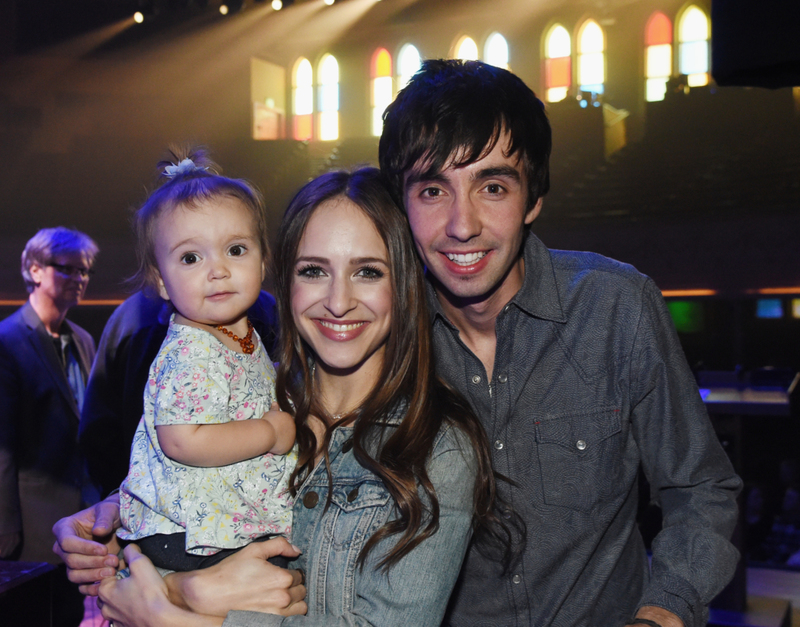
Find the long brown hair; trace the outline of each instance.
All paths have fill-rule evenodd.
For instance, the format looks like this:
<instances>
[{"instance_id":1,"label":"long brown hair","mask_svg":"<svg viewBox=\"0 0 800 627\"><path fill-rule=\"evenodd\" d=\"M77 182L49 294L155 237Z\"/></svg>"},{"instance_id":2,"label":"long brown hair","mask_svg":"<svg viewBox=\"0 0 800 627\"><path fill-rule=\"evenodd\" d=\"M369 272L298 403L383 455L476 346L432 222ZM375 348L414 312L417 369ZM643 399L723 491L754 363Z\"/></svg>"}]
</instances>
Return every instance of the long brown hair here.
<instances>
[{"instance_id":1,"label":"long brown hair","mask_svg":"<svg viewBox=\"0 0 800 627\"><path fill-rule=\"evenodd\" d=\"M281 409L295 412L299 450L298 464L290 481L295 494L302 479L312 471L317 445L315 436L306 423L310 414L318 417L327 425L323 447L326 463L328 446L335 427L353 423L353 452L361 465L378 475L397 504L399 518L384 525L367 542L358 560L362 567L368 553L383 539L399 533L399 541L379 562L384 569L396 563L438 530L439 502L426 468L441 426L449 421L464 432L476 450L478 476L475 481L473 521L476 528L493 519L495 488L486 438L481 426L465 402L434 375L430 327L421 266L416 256L405 215L392 199L377 168L364 168L349 172L327 172L302 188L291 202L283 218L275 254L276 291L281 322L276 389ZM338 198L347 198L364 211L376 227L388 250L393 299L390 330L379 380L361 406L349 415L335 421L319 404L313 389L313 367L315 356L299 334L291 314L291 290L299 244L312 214L323 202ZM401 407L403 419L373 457L368 451L368 436Z\"/></svg>"}]
</instances>

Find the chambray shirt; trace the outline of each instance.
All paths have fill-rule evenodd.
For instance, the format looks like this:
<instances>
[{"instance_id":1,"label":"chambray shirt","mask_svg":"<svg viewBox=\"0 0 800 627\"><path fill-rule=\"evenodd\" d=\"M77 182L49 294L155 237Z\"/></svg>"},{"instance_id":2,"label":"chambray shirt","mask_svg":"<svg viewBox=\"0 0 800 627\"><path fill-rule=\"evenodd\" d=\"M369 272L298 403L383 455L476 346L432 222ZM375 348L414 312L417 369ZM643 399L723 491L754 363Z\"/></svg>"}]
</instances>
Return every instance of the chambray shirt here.
<instances>
[{"instance_id":1,"label":"chambray shirt","mask_svg":"<svg viewBox=\"0 0 800 627\"><path fill-rule=\"evenodd\" d=\"M492 447L494 468L516 483L500 489L508 504L527 523L527 540L521 562L504 575L498 564L470 550L445 623L456 626L614 627L625 624L641 605L656 605L676 613L687 627L706 625L708 603L732 577L739 553L728 541L738 516L735 500L741 484L713 431L661 294L652 281L629 266L595 254L549 250L531 233L524 249L525 275L523 287L499 315L496 322L497 345L492 380L488 381L482 362L461 342L458 331L446 318L429 284L438 373L468 399L485 427ZM651 485L652 495L663 510L663 529L653 542L652 573L636 522L638 470L641 464Z\"/></svg>"},{"instance_id":2,"label":"chambray shirt","mask_svg":"<svg viewBox=\"0 0 800 627\"><path fill-rule=\"evenodd\" d=\"M415 548L398 563L384 572L377 563L397 543L398 535L391 536L375 546L366 559L363 569L357 566L357 559L367 540L384 524L398 516L394 501L380 479L358 463L352 450L352 427L340 427L334 431L329 447L332 486L330 490L324 461L320 462L299 490L295 503L292 542L303 549L303 554L290 567L304 569L306 574L308 615L284 617L261 613L237 611L229 612L224 623L226 627L306 626L387 626L439 627L470 539L473 508L473 488L478 465L468 438L456 428L446 424L437 436L427 470L439 501L440 513L438 531ZM400 421L395 418L377 429L371 442L373 456L380 445L381 438L389 438ZM325 508L329 491L332 503Z\"/></svg>"}]
</instances>

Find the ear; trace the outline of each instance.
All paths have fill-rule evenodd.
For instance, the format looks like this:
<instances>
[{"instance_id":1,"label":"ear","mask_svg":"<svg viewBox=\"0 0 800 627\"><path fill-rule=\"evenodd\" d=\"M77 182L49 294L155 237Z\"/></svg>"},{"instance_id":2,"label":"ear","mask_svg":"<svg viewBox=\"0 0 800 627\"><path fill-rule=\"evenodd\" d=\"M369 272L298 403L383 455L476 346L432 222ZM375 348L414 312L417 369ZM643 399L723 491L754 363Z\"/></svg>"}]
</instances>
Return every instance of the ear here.
<instances>
[{"instance_id":1,"label":"ear","mask_svg":"<svg viewBox=\"0 0 800 627\"><path fill-rule=\"evenodd\" d=\"M41 276L44 272L44 268L35 262L31 264L29 269L29 273L34 283L37 288L41 283Z\"/></svg>"},{"instance_id":2,"label":"ear","mask_svg":"<svg viewBox=\"0 0 800 627\"><path fill-rule=\"evenodd\" d=\"M164 284L163 279L159 272L156 270L155 275L157 280L157 284L158 292L159 296L166 301L169 301L170 299Z\"/></svg>"},{"instance_id":3,"label":"ear","mask_svg":"<svg viewBox=\"0 0 800 627\"><path fill-rule=\"evenodd\" d=\"M266 259L262 261L262 268L261 279L262 285L264 281L265 281L267 273L267 263Z\"/></svg>"},{"instance_id":4,"label":"ear","mask_svg":"<svg viewBox=\"0 0 800 627\"><path fill-rule=\"evenodd\" d=\"M535 205L527 211L526 216L525 214L524 224L529 225L537 218L541 210L543 203L543 197L539 197Z\"/></svg>"}]
</instances>

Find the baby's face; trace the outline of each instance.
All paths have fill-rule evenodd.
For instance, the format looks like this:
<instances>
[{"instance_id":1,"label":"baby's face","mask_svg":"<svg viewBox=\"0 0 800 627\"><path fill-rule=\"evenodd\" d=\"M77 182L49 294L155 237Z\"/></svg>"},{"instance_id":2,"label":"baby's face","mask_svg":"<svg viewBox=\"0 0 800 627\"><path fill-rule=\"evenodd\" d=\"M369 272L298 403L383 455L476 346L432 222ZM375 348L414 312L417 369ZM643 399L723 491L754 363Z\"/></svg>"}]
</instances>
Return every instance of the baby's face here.
<instances>
[{"instance_id":1,"label":"baby's face","mask_svg":"<svg viewBox=\"0 0 800 627\"><path fill-rule=\"evenodd\" d=\"M162 297L171 301L180 316L190 322L206 325L223 325L242 337L246 332L245 312L258 298L264 276L264 262L253 216L239 200L227 197L217 197L204 202L196 207L178 207L159 218L156 225L155 254L160 274L159 290Z\"/></svg>"}]
</instances>

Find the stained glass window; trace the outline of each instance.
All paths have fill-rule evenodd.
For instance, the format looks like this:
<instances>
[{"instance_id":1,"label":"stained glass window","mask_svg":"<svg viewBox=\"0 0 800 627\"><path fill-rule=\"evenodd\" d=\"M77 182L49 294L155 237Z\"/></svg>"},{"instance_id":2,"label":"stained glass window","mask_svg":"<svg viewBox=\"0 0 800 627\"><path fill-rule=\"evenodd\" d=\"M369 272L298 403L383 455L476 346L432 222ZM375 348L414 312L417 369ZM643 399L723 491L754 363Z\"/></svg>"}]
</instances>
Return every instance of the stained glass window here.
<instances>
[{"instance_id":1,"label":"stained glass window","mask_svg":"<svg viewBox=\"0 0 800 627\"><path fill-rule=\"evenodd\" d=\"M509 53L508 44L504 36L496 32L489 36L484 47L484 58L485 62L497 67L508 69Z\"/></svg>"},{"instance_id":2,"label":"stained glass window","mask_svg":"<svg viewBox=\"0 0 800 627\"><path fill-rule=\"evenodd\" d=\"M599 25L595 22L590 20L583 27L578 38L578 81L581 91L585 91L602 94L604 90L605 68L604 50L605 48L604 35Z\"/></svg>"},{"instance_id":3,"label":"stained glass window","mask_svg":"<svg viewBox=\"0 0 800 627\"><path fill-rule=\"evenodd\" d=\"M312 140L313 122L313 84L312 67L308 59L302 58L296 62L293 74L293 138L299 140Z\"/></svg>"},{"instance_id":4,"label":"stained glass window","mask_svg":"<svg viewBox=\"0 0 800 627\"><path fill-rule=\"evenodd\" d=\"M667 82L672 73L672 23L663 13L657 12L648 21L645 34L645 74L646 78L645 93L647 101L659 101L664 99Z\"/></svg>"},{"instance_id":5,"label":"stained glass window","mask_svg":"<svg viewBox=\"0 0 800 627\"><path fill-rule=\"evenodd\" d=\"M455 53L455 58L465 60L478 60L478 46L472 38L466 36L461 38L456 46Z\"/></svg>"},{"instance_id":6,"label":"stained glass window","mask_svg":"<svg viewBox=\"0 0 800 627\"><path fill-rule=\"evenodd\" d=\"M380 47L373 56L371 69L372 81L371 102L372 112L372 132L374 136L380 136L382 131L382 116L385 109L392 101L394 96L393 87L392 59L388 51Z\"/></svg>"},{"instance_id":7,"label":"stained glass window","mask_svg":"<svg viewBox=\"0 0 800 627\"><path fill-rule=\"evenodd\" d=\"M562 100L567 96L571 81L572 74L571 61L571 39L569 34L563 26L557 24L550 29L545 42L545 78L546 88L545 97L548 102L556 102Z\"/></svg>"},{"instance_id":8,"label":"stained glass window","mask_svg":"<svg viewBox=\"0 0 800 627\"><path fill-rule=\"evenodd\" d=\"M696 6L692 5L681 16L678 32L679 36L679 52L680 72L688 76L687 81L690 87L702 86L708 84L710 24L708 18L704 12Z\"/></svg>"},{"instance_id":9,"label":"stained glass window","mask_svg":"<svg viewBox=\"0 0 800 627\"><path fill-rule=\"evenodd\" d=\"M339 133L338 123L339 97L339 67L336 58L329 54L325 54L321 60L318 71L319 81L318 99L319 121L319 139L325 141L338 139Z\"/></svg>"},{"instance_id":10,"label":"stained glass window","mask_svg":"<svg viewBox=\"0 0 800 627\"><path fill-rule=\"evenodd\" d=\"M420 55L416 47L411 44L407 44L402 48L398 58L398 88L400 89L405 86L415 73L420 69L421 61Z\"/></svg>"}]
</instances>

